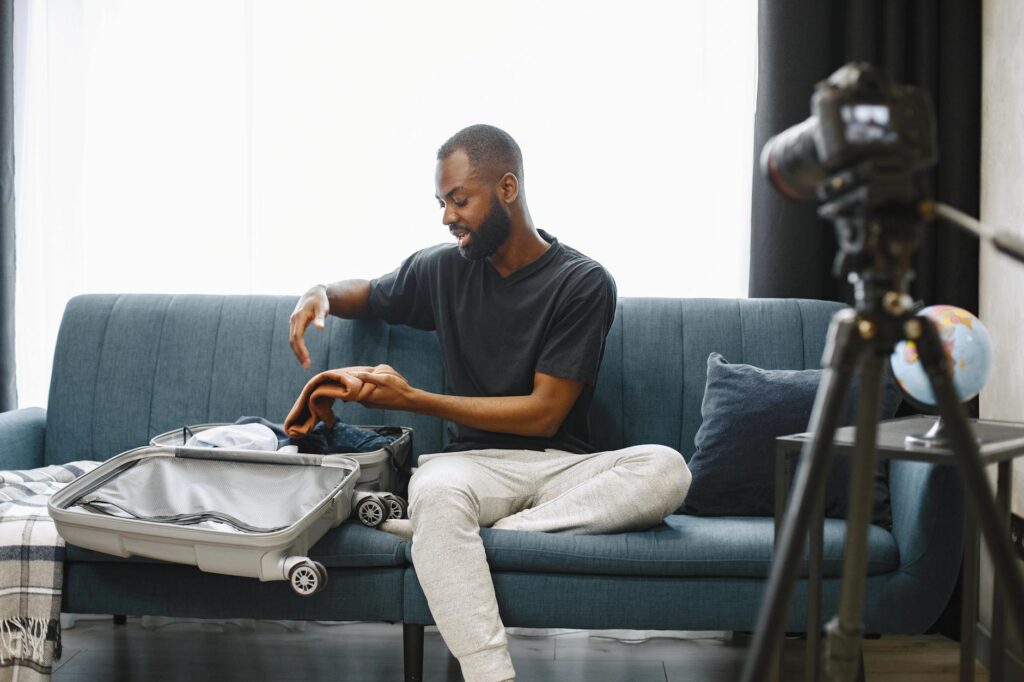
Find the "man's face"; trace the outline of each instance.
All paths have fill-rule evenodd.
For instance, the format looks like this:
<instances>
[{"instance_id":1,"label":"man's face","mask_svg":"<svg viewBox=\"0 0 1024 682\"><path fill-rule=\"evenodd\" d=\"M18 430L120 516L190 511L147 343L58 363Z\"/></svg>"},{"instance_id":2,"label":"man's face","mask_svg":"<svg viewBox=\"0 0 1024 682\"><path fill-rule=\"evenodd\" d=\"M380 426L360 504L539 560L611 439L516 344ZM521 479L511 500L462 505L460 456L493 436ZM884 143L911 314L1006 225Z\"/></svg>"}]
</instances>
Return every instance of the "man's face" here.
<instances>
[{"instance_id":1,"label":"man's face","mask_svg":"<svg viewBox=\"0 0 1024 682\"><path fill-rule=\"evenodd\" d=\"M479 260L494 254L507 239L510 231L511 215L495 194L493 184L486 182L477 175L465 152L457 150L446 158L438 162L435 180L436 196L443 210L443 222L457 239L460 254L469 260Z\"/></svg>"}]
</instances>

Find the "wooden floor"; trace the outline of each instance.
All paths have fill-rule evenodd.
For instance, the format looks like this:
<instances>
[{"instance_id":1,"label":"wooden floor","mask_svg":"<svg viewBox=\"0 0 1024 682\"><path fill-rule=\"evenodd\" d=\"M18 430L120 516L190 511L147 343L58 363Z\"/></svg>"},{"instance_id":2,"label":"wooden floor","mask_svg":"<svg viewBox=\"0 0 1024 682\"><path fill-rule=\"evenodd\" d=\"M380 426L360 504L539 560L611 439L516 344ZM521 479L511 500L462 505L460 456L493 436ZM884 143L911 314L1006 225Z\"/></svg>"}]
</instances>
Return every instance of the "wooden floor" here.
<instances>
[{"instance_id":1,"label":"wooden floor","mask_svg":"<svg viewBox=\"0 0 1024 682\"><path fill-rule=\"evenodd\" d=\"M129 619L127 625L114 626L110 619L81 621L64 631L64 655L53 676L55 682L205 682L237 680L367 682L402 681L402 626L361 623L345 624L296 623L293 627L271 622L215 623ZM571 631L549 636L510 636L510 649L520 682L729 682L738 679L746 649L724 632L686 633L686 639L657 638L630 644L602 638L600 632ZM958 644L939 636L886 638L865 642L867 681L873 682L952 682L957 679ZM461 681L458 666L434 628L428 628L425 639L424 682ZM803 680L800 670L801 640L787 642L787 680ZM988 680L983 668L978 666L978 681Z\"/></svg>"}]
</instances>

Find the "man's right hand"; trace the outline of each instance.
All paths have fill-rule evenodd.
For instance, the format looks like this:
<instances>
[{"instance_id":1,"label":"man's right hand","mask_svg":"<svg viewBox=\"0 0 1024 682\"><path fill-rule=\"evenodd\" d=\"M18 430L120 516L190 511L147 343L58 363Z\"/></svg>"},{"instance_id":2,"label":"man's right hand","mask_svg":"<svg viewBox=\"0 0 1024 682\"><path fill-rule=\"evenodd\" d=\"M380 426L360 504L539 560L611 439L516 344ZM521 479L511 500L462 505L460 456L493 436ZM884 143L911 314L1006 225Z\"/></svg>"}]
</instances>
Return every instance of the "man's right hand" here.
<instances>
[{"instance_id":1,"label":"man's right hand","mask_svg":"<svg viewBox=\"0 0 1024 682\"><path fill-rule=\"evenodd\" d=\"M322 330L325 324L325 319L330 310L326 286L317 284L301 296L290 318L290 345L298 360L308 370L311 366L309 353L304 342L304 334L310 323Z\"/></svg>"}]
</instances>

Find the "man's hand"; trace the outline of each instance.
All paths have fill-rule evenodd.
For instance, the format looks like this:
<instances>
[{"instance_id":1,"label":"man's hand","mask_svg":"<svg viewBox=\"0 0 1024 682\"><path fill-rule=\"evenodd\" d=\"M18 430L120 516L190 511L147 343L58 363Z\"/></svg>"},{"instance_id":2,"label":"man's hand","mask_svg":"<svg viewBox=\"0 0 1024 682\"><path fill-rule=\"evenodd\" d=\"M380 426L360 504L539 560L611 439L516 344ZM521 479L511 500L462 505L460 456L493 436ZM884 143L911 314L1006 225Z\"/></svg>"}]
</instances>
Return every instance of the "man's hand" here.
<instances>
[{"instance_id":1,"label":"man's hand","mask_svg":"<svg viewBox=\"0 0 1024 682\"><path fill-rule=\"evenodd\" d=\"M330 309L326 287L322 285L316 285L303 294L290 317L290 345L299 362L307 369L311 367L311 363L309 353L304 342L304 334L311 322L318 329L323 329L325 324L324 320Z\"/></svg>"},{"instance_id":2,"label":"man's hand","mask_svg":"<svg viewBox=\"0 0 1024 682\"><path fill-rule=\"evenodd\" d=\"M365 398L361 391L359 401L364 407L397 410L413 411L417 389L413 388L403 376L391 367L387 365L378 365L371 371L354 372L353 375L361 380L366 384L375 387Z\"/></svg>"}]
</instances>

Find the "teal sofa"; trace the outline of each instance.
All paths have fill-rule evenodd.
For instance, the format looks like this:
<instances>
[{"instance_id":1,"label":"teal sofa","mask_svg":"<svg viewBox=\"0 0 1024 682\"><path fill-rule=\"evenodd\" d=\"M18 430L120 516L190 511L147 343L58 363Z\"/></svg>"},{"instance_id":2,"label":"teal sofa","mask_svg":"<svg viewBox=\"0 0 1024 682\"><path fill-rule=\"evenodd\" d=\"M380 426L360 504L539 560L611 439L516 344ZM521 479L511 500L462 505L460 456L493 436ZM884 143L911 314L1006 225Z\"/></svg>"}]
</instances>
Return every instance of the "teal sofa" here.
<instances>
[{"instance_id":1,"label":"teal sofa","mask_svg":"<svg viewBox=\"0 0 1024 682\"><path fill-rule=\"evenodd\" d=\"M415 386L440 393L446 386L435 335L376 321L328 320L325 331L307 333L314 369L303 370L288 346L288 319L296 298L255 296L86 295L68 302L57 341L47 410L29 408L0 414L0 469L27 468L82 459L102 460L145 443L155 434L187 424L233 420L244 414L281 420L311 373L346 365L387 363L402 371ZM772 558L773 518L712 518L676 515L649 531L603 537L482 530L504 622L507 626L751 631ZM672 446L689 458L700 417L707 354L718 350L730 360L771 368L818 368L828 324L838 304L806 300L622 299L608 340L591 415L592 440L601 450L651 442ZM70 546L66 549L64 612L195 617L388 621L405 623L406 680L421 677L423 626L433 622L405 541L349 521L323 538L310 554L330 570L327 590L312 597L298 597L287 584L203 573L193 567L105 555ZM917 634L929 628L949 600L962 554L963 499L954 470L921 463L891 462L892 532L872 526L865 612L867 632ZM415 455L441 450L446 432L440 420L344 404L337 407L340 418L355 424L401 424L413 427ZM823 601L826 614L836 611L845 522L830 519L825 524ZM787 630L805 628L806 580L795 586Z\"/></svg>"}]
</instances>

